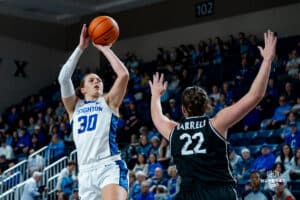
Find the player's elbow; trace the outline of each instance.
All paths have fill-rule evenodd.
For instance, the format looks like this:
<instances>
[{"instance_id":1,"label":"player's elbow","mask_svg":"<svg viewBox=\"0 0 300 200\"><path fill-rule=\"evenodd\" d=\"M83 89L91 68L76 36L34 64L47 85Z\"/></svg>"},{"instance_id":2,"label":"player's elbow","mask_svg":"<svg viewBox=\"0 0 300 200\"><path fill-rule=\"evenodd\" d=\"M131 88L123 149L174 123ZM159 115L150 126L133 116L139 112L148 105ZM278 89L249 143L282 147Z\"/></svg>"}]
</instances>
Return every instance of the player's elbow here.
<instances>
[{"instance_id":1,"label":"player's elbow","mask_svg":"<svg viewBox=\"0 0 300 200\"><path fill-rule=\"evenodd\" d=\"M129 78L129 72L126 70L124 70L121 74L120 73L118 77L122 78L121 79L126 81L127 80L128 82Z\"/></svg>"}]
</instances>

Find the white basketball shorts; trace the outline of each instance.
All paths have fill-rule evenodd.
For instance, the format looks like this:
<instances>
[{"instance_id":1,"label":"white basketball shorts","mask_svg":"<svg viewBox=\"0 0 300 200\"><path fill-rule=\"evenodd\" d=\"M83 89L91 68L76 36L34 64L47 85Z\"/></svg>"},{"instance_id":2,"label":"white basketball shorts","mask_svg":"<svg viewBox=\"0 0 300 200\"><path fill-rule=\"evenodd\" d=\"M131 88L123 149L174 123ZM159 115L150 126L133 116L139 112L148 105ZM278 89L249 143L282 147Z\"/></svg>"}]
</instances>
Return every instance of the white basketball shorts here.
<instances>
[{"instance_id":1,"label":"white basketball shorts","mask_svg":"<svg viewBox=\"0 0 300 200\"><path fill-rule=\"evenodd\" d=\"M106 158L102 160L89 164L79 166L79 173L78 177L79 185L79 195L81 200L97 200L101 199L101 195L100 190L104 187L109 184L117 184L124 188L127 192L129 187L128 170L126 164L123 160L116 160L114 155L113 157Z\"/></svg>"}]
</instances>

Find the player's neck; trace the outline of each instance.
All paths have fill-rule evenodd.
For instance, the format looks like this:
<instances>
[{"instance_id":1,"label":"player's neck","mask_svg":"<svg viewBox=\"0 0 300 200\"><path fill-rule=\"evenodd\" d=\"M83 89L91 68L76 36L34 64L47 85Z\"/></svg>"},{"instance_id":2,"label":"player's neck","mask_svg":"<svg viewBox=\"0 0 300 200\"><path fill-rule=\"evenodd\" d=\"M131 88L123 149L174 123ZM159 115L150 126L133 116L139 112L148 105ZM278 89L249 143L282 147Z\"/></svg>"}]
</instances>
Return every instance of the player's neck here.
<instances>
[{"instance_id":1,"label":"player's neck","mask_svg":"<svg viewBox=\"0 0 300 200\"><path fill-rule=\"evenodd\" d=\"M94 101L98 99L100 97L94 96L85 96L85 100L88 101Z\"/></svg>"}]
</instances>

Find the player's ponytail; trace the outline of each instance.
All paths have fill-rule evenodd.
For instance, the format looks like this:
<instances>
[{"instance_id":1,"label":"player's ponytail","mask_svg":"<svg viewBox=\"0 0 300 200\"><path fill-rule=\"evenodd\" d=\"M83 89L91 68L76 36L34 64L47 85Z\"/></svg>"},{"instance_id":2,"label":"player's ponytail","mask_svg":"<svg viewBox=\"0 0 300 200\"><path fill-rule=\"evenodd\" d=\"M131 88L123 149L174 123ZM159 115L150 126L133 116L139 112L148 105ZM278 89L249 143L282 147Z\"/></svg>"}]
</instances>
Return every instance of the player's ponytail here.
<instances>
[{"instance_id":1,"label":"player's ponytail","mask_svg":"<svg viewBox=\"0 0 300 200\"><path fill-rule=\"evenodd\" d=\"M85 87L84 86L85 77L80 81L80 85L81 86L77 87L75 92L77 97L81 99L84 99L84 96L82 92L81 93L81 88Z\"/></svg>"},{"instance_id":2,"label":"player's ponytail","mask_svg":"<svg viewBox=\"0 0 300 200\"><path fill-rule=\"evenodd\" d=\"M208 97L206 91L201 88L197 86L192 86L194 87L188 87L183 91L182 98L182 104L186 110L188 114L188 116L199 116L204 114L207 109L208 103Z\"/></svg>"}]
</instances>

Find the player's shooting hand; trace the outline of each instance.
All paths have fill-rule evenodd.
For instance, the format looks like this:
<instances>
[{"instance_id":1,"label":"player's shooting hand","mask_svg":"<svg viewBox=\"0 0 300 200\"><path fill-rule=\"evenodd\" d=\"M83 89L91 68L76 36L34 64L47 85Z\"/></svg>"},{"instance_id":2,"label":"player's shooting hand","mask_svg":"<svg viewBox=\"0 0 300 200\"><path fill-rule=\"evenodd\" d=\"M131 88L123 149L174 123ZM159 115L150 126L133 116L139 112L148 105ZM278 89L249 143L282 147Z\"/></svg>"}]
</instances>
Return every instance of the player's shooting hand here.
<instances>
[{"instance_id":1,"label":"player's shooting hand","mask_svg":"<svg viewBox=\"0 0 300 200\"><path fill-rule=\"evenodd\" d=\"M167 81L164 81L164 76L163 74L159 74L157 71L153 76L153 81L149 81L150 89L151 87L151 92L152 96L160 96L166 91L167 87Z\"/></svg>"},{"instance_id":2,"label":"player's shooting hand","mask_svg":"<svg viewBox=\"0 0 300 200\"><path fill-rule=\"evenodd\" d=\"M264 49L260 46L258 47L260 51L261 56L265 59L264 60L272 61L274 59L275 55L276 48L277 38L272 31L268 30L265 34L264 32L264 41L265 45Z\"/></svg>"},{"instance_id":3,"label":"player's shooting hand","mask_svg":"<svg viewBox=\"0 0 300 200\"><path fill-rule=\"evenodd\" d=\"M112 45L103 46L103 45L93 43L93 46L98 49L98 50L102 52L106 51L112 47Z\"/></svg>"}]
</instances>

